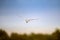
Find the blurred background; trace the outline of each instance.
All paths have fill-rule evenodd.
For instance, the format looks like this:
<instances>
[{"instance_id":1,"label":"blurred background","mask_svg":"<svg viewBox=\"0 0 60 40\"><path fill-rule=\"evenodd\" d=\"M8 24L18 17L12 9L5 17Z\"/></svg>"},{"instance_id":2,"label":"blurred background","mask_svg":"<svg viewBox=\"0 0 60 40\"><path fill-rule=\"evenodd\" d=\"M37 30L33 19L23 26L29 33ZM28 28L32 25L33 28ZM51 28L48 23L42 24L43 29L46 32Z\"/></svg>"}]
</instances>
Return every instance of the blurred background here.
<instances>
[{"instance_id":1,"label":"blurred background","mask_svg":"<svg viewBox=\"0 0 60 40\"><path fill-rule=\"evenodd\" d=\"M11 33L18 33L18 34L16 34L16 35L23 34L26 36L25 34L30 34L33 33L33 35L38 35L39 32L39 35L40 35L40 32L44 37L45 35L42 34L52 34L56 29L60 29L60 0L0 0L0 29L2 29L1 31L3 30L6 31L8 35L11 35ZM25 19L36 19L36 18L39 18L38 20L34 20L27 23L25 22ZM30 39L30 40L41 40L37 38L37 39ZM25 40L25 39L17 39L17 40ZM26 39L26 40L29 40L29 39ZM51 35L49 37L50 38ZM3 40L0 38L1 40ZM58 39L57 37L56 39ZM22 16L20 17L20 16ZM15 35L15 34L14 34ZM60 34L59 35L60 35ZM31 36L31 35L30 35ZM8 39L7 40L8 40ZM16 40L16 39L15 39ZM43 39L42 39L43 40ZM47 39L46 40L47 40ZM51 39L50 39L51 40Z\"/></svg>"}]
</instances>

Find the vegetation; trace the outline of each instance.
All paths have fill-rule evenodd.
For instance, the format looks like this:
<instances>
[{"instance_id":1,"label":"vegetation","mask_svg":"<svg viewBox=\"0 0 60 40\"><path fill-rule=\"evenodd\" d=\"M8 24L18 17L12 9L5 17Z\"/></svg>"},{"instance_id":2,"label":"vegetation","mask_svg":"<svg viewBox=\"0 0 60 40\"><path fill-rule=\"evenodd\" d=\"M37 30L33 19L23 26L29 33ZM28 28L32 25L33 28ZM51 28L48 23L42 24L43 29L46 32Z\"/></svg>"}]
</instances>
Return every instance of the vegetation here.
<instances>
[{"instance_id":1,"label":"vegetation","mask_svg":"<svg viewBox=\"0 0 60 40\"><path fill-rule=\"evenodd\" d=\"M50 35L48 34L37 34L31 33L30 35L24 34L11 33L10 38L8 35L5 31L0 29L0 40L60 40L60 30L58 29Z\"/></svg>"}]
</instances>

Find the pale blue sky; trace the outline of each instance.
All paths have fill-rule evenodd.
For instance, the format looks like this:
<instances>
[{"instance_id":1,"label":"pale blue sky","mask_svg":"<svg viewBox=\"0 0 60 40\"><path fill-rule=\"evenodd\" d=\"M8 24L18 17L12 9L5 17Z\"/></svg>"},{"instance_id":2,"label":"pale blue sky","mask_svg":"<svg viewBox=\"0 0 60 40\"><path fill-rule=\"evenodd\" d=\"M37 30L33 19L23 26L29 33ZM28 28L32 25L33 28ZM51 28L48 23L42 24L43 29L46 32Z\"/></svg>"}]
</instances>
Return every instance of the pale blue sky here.
<instances>
[{"instance_id":1,"label":"pale blue sky","mask_svg":"<svg viewBox=\"0 0 60 40\"><path fill-rule=\"evenodd\" d=\"M0 0L0 28L4 29L5 30L10 33L12 32L23 33L29 33L33 32L38 33L50 33L54 31L56 27L57 28L60 28L60 2L59 4L60 1L58 0ZM40 19L33 21L30 22L26 24L24 20L25 19L23 19L18 16L21 16L25 18L40 18Z\"/></svg>"}]
</instances>

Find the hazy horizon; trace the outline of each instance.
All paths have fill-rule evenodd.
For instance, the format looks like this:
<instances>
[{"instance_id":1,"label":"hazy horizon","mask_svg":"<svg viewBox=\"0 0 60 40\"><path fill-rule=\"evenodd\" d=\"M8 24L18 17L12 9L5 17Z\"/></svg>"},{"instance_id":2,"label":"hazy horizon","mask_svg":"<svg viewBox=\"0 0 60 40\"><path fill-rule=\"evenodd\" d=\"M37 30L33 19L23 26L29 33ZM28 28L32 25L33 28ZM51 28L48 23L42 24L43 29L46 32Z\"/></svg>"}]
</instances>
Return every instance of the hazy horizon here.
<instances>
[{"instance_id":1,"label":"hazy horizon","mask_svg":"<svg viewBox=\"0 0 60 40\"><path fill-rule=\"evenodd\" d=\"M30 32L37 33L51 33L57 28L59 28L60 30L60 4L59 0L0 0L1 4L0 2L0 29L4 29L5 30L9 33L13 32L22 33L32 33ZM24 19L20 18L19 16L21 16L25 18L32 18L30 19L36 18L40 18L38 20L30 21L29 23L25 23Z\"/></svg>"}]
</instances>

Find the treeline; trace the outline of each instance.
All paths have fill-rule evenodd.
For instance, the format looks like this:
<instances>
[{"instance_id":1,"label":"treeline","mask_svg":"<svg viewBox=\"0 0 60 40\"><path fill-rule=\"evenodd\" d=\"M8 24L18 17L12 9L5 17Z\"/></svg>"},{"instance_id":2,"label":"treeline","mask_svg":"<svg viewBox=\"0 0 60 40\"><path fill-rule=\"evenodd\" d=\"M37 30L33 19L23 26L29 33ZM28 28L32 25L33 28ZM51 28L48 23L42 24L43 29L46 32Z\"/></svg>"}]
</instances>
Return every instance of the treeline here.
<instances>
[{"instance_id":1,"label":"treeline","mask_svg":"<svg viewBox=\"0 0 60 40\"><path fill-rule=\"evenodd\" d=\"M31 33L30 35L24 34L11 33L11 35L9 37L5 30L1 30L0 28L0 40L60 40L60 30L58 29L50 35L48 34L37 34Z\"/></svg>"}]
</instances>

